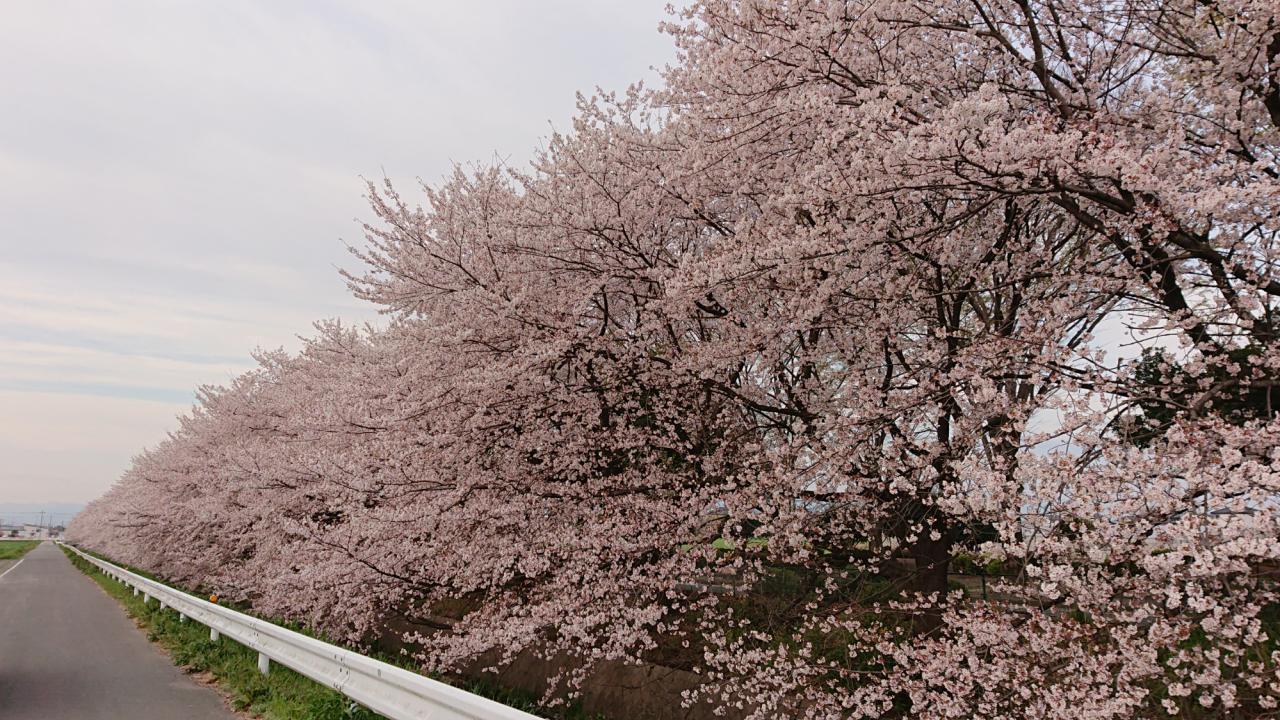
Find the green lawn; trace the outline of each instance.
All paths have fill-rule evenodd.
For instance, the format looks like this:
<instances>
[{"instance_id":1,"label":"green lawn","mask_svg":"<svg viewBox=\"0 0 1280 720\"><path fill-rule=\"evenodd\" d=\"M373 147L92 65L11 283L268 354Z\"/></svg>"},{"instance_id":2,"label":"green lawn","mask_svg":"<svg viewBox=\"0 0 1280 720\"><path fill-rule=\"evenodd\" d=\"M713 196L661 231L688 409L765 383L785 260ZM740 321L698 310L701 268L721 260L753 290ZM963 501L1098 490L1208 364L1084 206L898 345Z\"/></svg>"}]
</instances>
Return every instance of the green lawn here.
<instances>
[{"instance_id":1,"label":"green lawn","mask_svg":"<svg viewBox=\"0 0 1280 720\"><path fill-rule=\"evenodd\" d=\"M0 542L0 560L12 560L20 558L40 543L40 540L4 540Z\"/></svg>"}]
</instances>

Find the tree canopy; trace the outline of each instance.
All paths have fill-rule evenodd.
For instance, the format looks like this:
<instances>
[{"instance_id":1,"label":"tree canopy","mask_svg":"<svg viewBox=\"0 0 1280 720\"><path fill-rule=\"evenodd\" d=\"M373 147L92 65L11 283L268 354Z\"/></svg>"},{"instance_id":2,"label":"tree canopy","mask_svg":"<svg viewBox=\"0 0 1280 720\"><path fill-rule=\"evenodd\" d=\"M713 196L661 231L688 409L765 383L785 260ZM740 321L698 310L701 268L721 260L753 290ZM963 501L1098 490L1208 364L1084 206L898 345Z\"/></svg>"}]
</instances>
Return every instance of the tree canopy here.
<instances>
[{"instance_id":1,"label":"tree canopy","mask_svg":"<svg viewBox=\"0 0 1280 720\"><path fill-rule=\"evenodd\" d=\"M260 352L258 368L224 387L203 388L195 410L70 526L68 535L113 557L360 641L395 616L449 621L416 651L425 667L448 670L489 652L566 654L578 661L557 683L570 689L600 660L655 661L698 671L708 682L696 693L752 718L1121 718L1183 713L1227 717L1273 712L1277 702L1277 562L1280 558L1280 392L1280 7L1271 0L945 0L938 2L699 0L664 25L680 49L661 89L583 98L572 130L553 136L531 167L461 170L413 200L387 182L368 186L372 217L350 288L389 317L380 329L321 322L301 353ZM988 573L980 595L956 575Z\"/></svg>"}]
</instances>

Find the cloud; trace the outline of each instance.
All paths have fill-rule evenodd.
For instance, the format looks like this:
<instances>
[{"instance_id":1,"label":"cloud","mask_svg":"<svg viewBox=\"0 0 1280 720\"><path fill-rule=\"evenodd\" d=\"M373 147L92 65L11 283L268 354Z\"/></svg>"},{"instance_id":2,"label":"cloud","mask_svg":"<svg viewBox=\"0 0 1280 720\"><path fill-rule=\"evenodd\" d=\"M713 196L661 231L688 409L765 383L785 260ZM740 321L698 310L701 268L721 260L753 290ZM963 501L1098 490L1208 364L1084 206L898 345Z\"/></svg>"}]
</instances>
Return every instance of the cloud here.
<instances>
[{"instance_id":1,"label":"cloud","mask_svg":"<svg viewBox=\"0 0 1280 720\"><path fill-rule=\"evenodd\" d=\"M163 440L174 417L190 408L189 404L70 394L0 390L0 419L4 424L4 432L0 433L0 455L6 459L2 484L5 502L73 502L91 498L100 493L143 447L153 445Z\"/></svg>"},{"instance_id":2,"label":"cloud","mask_svg":"<svg viewBox=\"0 0 1280 720\"><path fill-rule=\"evenodd\" d=\"M500 157L521 164L553 126L568 127L576 90L622 89L674 56L668 41L656 32L665 0L509 0L464 3L352 0L176 2L50 0L7 8L0 29L0 82L6 107L0 121L0 330L0 449L8 460L0 472L0 500L86 500L107 487L139 449L162 438L199 383L221 383L250 365L249 352L257 346L293 348L315 319L337 316L356 321L375 320L374 312L351 299L335 268L352 264L344 243L360 243L359 219L366 218L361 177L389 176L403 184L445 177L453 164Z\"/></svg>"}]
</instances>

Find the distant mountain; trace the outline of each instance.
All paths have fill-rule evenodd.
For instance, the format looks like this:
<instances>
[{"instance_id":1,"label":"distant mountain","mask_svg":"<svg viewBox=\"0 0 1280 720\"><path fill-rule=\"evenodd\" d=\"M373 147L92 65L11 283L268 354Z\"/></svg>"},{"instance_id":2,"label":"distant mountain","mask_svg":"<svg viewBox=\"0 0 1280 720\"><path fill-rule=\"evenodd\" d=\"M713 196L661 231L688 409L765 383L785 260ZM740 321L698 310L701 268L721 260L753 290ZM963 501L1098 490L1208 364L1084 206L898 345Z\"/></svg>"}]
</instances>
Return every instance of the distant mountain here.
<instances>
[{"instance_id":1,"label":"distant mountain","mask_svg":"<svg viewBox=\"0 0 1280 720\"><path fill-rule=\"evenodd\" d=\"M10 503L0 502L0 524L36 523L40 521L42 511L46 525L64 525L76 514L84 508L84 503L51 502L47 503Z\"/></svg>"}]
</instances>

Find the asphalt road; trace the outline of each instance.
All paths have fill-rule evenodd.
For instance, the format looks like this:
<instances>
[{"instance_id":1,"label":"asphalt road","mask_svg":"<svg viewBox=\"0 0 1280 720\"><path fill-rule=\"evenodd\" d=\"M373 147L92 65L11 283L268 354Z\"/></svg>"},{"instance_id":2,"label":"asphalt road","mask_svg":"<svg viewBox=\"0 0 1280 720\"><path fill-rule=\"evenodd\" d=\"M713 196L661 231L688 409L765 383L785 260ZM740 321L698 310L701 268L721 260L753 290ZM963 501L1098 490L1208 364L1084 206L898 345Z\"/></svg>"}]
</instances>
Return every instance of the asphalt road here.
<instances>
[{"instance_id":1,"label":"asphalt road","mask_svg":"<svg viewBox=\"0 0 1280 720\"><path fill-rule=\"evenodd\" d=\"M0 569L7 574L0 578L0 720L231 720L236 717L212 689L198 685L178 669L148 641L115 600L72 565L54 544L46 542L29 552L19 564Z\"/></svg>"}]
</instances>

